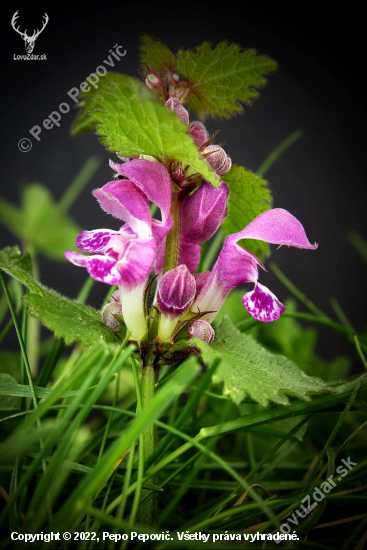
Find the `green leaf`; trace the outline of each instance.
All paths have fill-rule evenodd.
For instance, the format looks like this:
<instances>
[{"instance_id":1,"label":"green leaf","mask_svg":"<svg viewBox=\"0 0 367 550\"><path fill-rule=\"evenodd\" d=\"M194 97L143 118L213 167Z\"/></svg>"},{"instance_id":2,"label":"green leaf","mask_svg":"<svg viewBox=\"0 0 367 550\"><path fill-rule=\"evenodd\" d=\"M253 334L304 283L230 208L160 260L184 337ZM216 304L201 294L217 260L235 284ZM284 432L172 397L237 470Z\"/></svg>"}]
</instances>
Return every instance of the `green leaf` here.
<instances>
[{"instance_id":1,"label":"green leaf","mask_svg":"<svg viewBox=\"0 0 367 550\"><path fill-rule=\"evenodd\" d=\"M119 86L129 87L132 91L136 91L140 85L140 81L132 77L114 72L107 72L104 76L100 77L97 89L90 85L90 90L87 92L81 92L79 95L80 101L77 106L80 110L71 127L71 134L75 136L84 133L94 130L96 126L96 120L91 116L90 111L96 108L98 103L97 97L108 89L110 84L113 83Z\"/></svg>"},{"instance_id":2,"label":"green leaf","mask_svg":"<svg viewBox=\"0 0 367 550\"><path fill-rule=\"evenodd\" d=\"M54 332L57 337L64 338L66 345L75 342L80 342L85 345L91 345L101 340L102 336L101 317L99 312L85 305L69 299L46 287L34 279L32 274L30 257L27 253L22 256L18 247L8 247L0 251L0 268L26 286L32 292L23 297L24 302L29 306L29 312L47 327Z\"/></svg>"},{"instance_id":3,"label":"green leaf","mask_svg":"<svg viewBox=\"0 0 367 550\"><path fill-rule=\"evenodd\" d=\"M98 127L97 133L102 136L101 141L109 150L125 157L141 155L149 155L161 162L167 167L171 160L180 160L185 165L190 165L193 171L201 173L203 177L214 185L218 185L219 178L209 167L200 154L196 145L192 139L187 133L189 129L181 120L164 105L155 100L148 99L138 90L133 91L130 87L116 85L111 83L107 92L99 94L98 101L100 109L94 110L92 114L100 123Z\"/></svg>"},{"instance_id":4,"label":"green leaf","mask_svg":"<svg viewBox=\"0 0 367 550\"><path fill-rule=\"evenodd\" d=\"M0 373L0 389L3 385L9 387L10 392L4 395L0 401L0 411L16 410L20 410L21 401L20 397L15 396L11 394L11 388L17 387L18 385L16 381L12 376L8 374Z\"/></svg>"},{"instance_id":5,"label":"green leaf","mask_svg":"<svg viewBox=\"0 0 367 550\"><path fill-rule=\"evenodd\" d=\"M175 70L186 78L191 92L188 101L189 108L194 109L202 119L206 115L226 117L242 110L240 102L250 104L252 99L259 95L255 89L263 86L267 82L264 76L276 70L277 66L275 62L264 55L260 55L253 49L242 50L238 45L221 42L213 50L210 42L205 42L192 51L179 50Z\"/></svg>"},{"instance_id":6,"label":"green leaf","mask_svg":"<svg viewBox=\"0 0 367 550\"><path fill-rule=\"evenodd\" d=\"M24 234L22 239L25 244L30 244L37 250L52 258L60 260L65 260L64 255L65 250L76 250L75 239L80 232L79 226L65 213L61 213L54 201L48 189L42 185L38 184L34 184L26 187L23 194Z\"/></svg>"},{"instance_id":7,"label":"green leaf","mask_svg":"<svg viewBox=\"0 0 367 550\"><path fill-rule=\"evenodd\" d=\"M293 362L308 375L321 377L325 382L330 383L347 378L351 367L351 359L347 356L341 356L334 358L330 363L316 354L317 331L312 327L304 327L294 318L289 316L297 312L295 301L291 297L285 300L286 313L280 317L278 321L269 323L255 321L243 306L242 299L244 290L233 290L226 299L220 311L215 319L215 325L219 326L224 316L228 316L233 324L237 325L240 330L245 329L246 334L250 334L262 345L275 354L283 355Z\"/></svg>"},{"instance_id":8,"label":"green leaf","mask_svg":"<svg viewBox=\"0 0 367 550\"><path fill-rule=\"evenodd\" d=\"M228 214L224 221L222 228L225 236L241 231L243 229L260 214L271 208L272 198L266 180L241 166L237 165L233 165L231 169L224 178L225 181L229 188ZM265 255L269 255L269 248L267 243L258 240L246 239L238 243L257 256Z\"/></svg>"},{"instance_id":9,"label":"green leaf","mask_svg":"<svg viewBox=\"0 0 367 550\"><path fill-rule=\"evenodd\" d=\"M80 233L80 229L74 221L66 214L61 212L55 203L49 191L45 186L35 183L25 187L22 194L22 208L17 208L6 200L0 198L0 214L4 225L24 243L25 247L31 248L36 252L41 252L54 259L64 260L64 250L76 250L75 241L76 235Z\"/></svg>"},{"instance_id":10,"label":"green leaf","mask_svg":"<svg viewBox=\"0 0 367 550\"><path fill-rule=\"evenodd\" d=\"M146 34L143 34L141 38L141 51L140 55L143 69L146 71L153 71L158 76L163 76L168 72L173 69L175 62L175 56L162 41Z\"/></svg>"},{"instance_id":11,"label":"green leaf","mask_svg":"<svg viewBox=\"0 0 367 550\"><path fill-rule=\"evenodd\" d=\"M217 357L221 357L221 362L213 378L214 383L224 382L224 394L229 396L238 405L247 394L251 398L266 407L269 401L279 404L289 405L288 394L306 401L310 401L309 393L319 393L323 391L332 391L321 379L308 376L285 357L270 353L251 337L236 330L228 318L224 318L217 332L215 342L209 345L196 338L194 340L195 345L201 350L204 361L210 363Z\"/></svg>"},{"instance_id":12,"label":"green leaf","mask_svg":"<svg viewBox=\"0 0 367 550\"><path fill-rule=\"evenodd\" d=\"M19 247L15 246L16 247L7 247L0 251L0 268L26 286L31 291L43 297L43 292L42 285L34 280L32 270L32 264L30 255L26 252L22 257Z\"/></svg>"},{"instance_id":13,"label":"green leaf","mask_svg":"<svg viewBox=\"0 0 367 550\"><path fill-rule=\"evenodd\" d=\"M24 298L24 302L28 305L30 314L37 318L59 338L64 338L66 344L70 344L77 341L88 346L97 342L102 339L101 313L85 305L69 299L51 290L44 289L44 297L33 294L27 294Z\"/></svg>"},{"instance_id":14,"label":"green leaf","mask_svg":"<svg viewBox=\"0 0 367 550\"><path fill-rule=\"evenodd\" d=\"M21 210L8 201L4 199L0 198L0 218L2 225L8 229L11 233L17 236L23 234L23 230L24 218L22 214Z\"/></svg>"}]
</instances>

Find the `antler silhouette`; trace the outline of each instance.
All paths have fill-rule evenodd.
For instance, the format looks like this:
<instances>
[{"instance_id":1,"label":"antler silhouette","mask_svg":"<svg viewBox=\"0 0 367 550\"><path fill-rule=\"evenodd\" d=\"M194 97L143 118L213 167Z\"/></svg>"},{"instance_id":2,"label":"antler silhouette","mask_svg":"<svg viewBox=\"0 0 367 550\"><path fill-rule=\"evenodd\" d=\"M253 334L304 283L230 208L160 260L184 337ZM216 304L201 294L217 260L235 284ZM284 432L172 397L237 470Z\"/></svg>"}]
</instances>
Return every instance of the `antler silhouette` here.
<instances>
[{"instance_id":1,"label":"antler silhouette","mask_svg":"<svg viewBox=\"0 0 367 550\"><path fill-rule=\"evenodd\" d=\"M19 10L17 10L15 14L14 14L11 22L12 26L16 32L17 32L22 36L23 40L30 40L35 41L39 34L43 31L49 20L49 17L45 12L43 17L45 18L42 28L40 30L36 30L34 31L32 36L28 36L27 34L27 30L23 33L15 26L16 20L19 16Z\"/></svg>"},{"instance_id":2,"label":"antler silhouette","mask_svg":"<svg viewBox=\"0 0 367 550\"><path fill-rule=\"evenodd\" d=\"M43 31L49 20L48 14L44 13L45 20L41 29L37 31L34 31L34 35L33 33L32 38L36 39L42 31Z\"/></svg>"},{"instance_id":3,"label":"antler silhouette","mask_svg":"<svg viewBox=\"0 0 367 550\"><path fill-rule=\"evenodd\" d=\"M14 30L20 34L24 41L26 36L26 30L24 34L15 26L16 20L19 16L19 14L18 16L19 11L18 9L13 16L11 22L11 24Z\"/></svg>"}]
</instances>

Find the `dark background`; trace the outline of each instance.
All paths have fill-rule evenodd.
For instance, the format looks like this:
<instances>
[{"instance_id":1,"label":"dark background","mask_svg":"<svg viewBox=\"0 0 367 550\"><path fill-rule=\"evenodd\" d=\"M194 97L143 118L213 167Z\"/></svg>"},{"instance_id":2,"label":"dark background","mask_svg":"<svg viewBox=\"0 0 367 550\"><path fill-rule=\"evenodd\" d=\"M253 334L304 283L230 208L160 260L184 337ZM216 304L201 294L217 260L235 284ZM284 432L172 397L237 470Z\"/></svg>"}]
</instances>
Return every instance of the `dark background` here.
<instances>
[{"instance_id":1,"label":"dark background","mask_svg":"<svg viewBox=\"0 0 367 550\"><path fill-rule=\"evenodd\" d=\"M274 5L270 9L225 0L222 5L196 2L122 2L118 4L106 2L59 5L54 3L35 8L18 5L3 10L1 63L2 83L1 195L19 203L19 186L26 181L39 181L48 186L56 199L60 198L74 176L90 156L97 154L103 159L102 167L70 211L82 228L117 227L116 221L105 216L90 193L92 189L103 185L112 179L107 159L114 157L104 149L93 134L72 138L68 133L76 112L63 115L59 128L41 132L41 142L35 142L28 130L36 124L42 125L42 121L63 102L72 103L66 92L78 85L102 63L116 43L128 52L116 65L117 72L138 76L140 34L144 32L161 39L175 52L179 47L192 48L206 40L216 43L224 39L266 54L279 62L279 70L269 77L268 85L260 91L260 97L244 109L244 114L230 120L208 120L209 131L221 130L217 142L226 140L225 149L235 162L255 171L267 155L294 130L303 129L304 135L267 173L274 199L274 206L287 209L303 223L310 241L320 243L316 252L273 247L272 257L285 273L321 308L332 315L329 297L336 296L350 321L361 331L366 325L366 267L347 239L348 230L357 230L367 238L366 218L367 190L365 182L365 76L366 52L362 17L359 13L331 10L322 13L316 5L294 3L294 12ZM56 263L41 259L41 278L44 283L74 298L86 276L84 270L66 263ZM12 55L25 53L23 40L10 26L11 17L18 8L20 13L19 23L22 28L39 28L44 11L49 15L49 23L37 40L34 54L47 54L47 61L15 61ZM319 349L328 359L351 348L329 330L321 327ZM260 282L270 287L281 301L289 294L271 272L260 274ZM16 145L22 137L32 137L33 147L29 153L21 153ZM101 284L96 284L97 290L91 304L98 306L107 289ZM14 244L16 239L0 227L0 245Z\"/></svg>"}]
</instances>

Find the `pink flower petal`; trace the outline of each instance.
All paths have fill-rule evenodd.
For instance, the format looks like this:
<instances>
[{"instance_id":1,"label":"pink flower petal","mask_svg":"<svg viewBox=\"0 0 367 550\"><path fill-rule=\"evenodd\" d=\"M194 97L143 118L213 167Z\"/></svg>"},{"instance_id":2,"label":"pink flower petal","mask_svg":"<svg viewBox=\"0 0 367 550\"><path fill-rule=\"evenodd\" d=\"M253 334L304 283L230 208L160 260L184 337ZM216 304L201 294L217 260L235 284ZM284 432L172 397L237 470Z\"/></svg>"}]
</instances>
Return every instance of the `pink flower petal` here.
<instances>
[{"instance_id":1,"label":"pink flower petal","mask_svg":"<svg viewBox=\"0 0 367 550\"><path fill-rule=\"evenodd\" d=\"M227 237L223 248L212 270L206 278L199 293L198 293L191 309L195 313L209 311L213 311L213 313L208 314L202 319L210 323L214 320L230 291L236 286L242 283L252 282L256 282L258 277L258 272L257 265L259 262L256 257L246 250L237 245L230 244Z\"/></svg>"},{"instance_id":2,"label":"pink flower petal","mask_svg":"<svg viewBox=\"0 0 367 550\"><path fill-rule=\"evenodd\" d=\"M96 280L108 284L116 284L129 290L138 285L144 284L148 277L153 265L156 256L157 246L154 238L146 239L140 239L126 223L119 232L110 232L110 236L107 242L102 243L104 237L96 237L96 242L100 242L101 248L104 243L104 248L99 252L103 252L92 256L85 256L79 253L70 251L65 253L65 257L74 264L80 266L85 267L90 275ZM93 248L93 237L102 232L97 230L89 232L86 231L81 234L80 239L85 247Z\"/></svg>"},{"instance_id":3,"label":"pink flower petal","mask_svg":"<svg viewBox=\"0 0 367 550\"><path fill-rule=\"evenodd\" d=\"M317 244L311 245L307 238L303 227L297 219L288 212L282 209L272 209L260 215L243 230L226 238L223 248L211 273L202 289L193 304L192 311L200 310L205 311L209 310L210 304L214 304L213 309L218 311L230 291L239 284L251 282L256 283L258 278L258 265L264 268L259 259L251 253L237 244L240 239L251 238L275 244L283 244L303 248L313 249L317 248ZM257 290L254 297L259 296L259 290ZM251 295L246 300L251 300ZM210 321L214 319L204 318Z\"/></svg>"},{"instance_id":4,"label":"pink flower petal","mask_svg":"<svg viewBox=\"0 0 367 550\"><path fill-rule=\"evenodd\" d=\"M230 236L231 242L237 242L241 239L247 238L261 240L273 244L285 245L309 249L316 249L319 245L309 243L304 229L301 223L292 215L287 210L277 208L269 210L261 214L250 223L245 229L240 232Z\"/></svg>"},{"instance_id":5,"label":"pink flower petal","mask_svg":"<svg viewBox=\"0 0 367 550\"><path fill-rule=\"evenodd\" d=\"M120 285L125 289L130 290L146 281L149 276L151 270L155 259L157 248L156 243L154 238L146 240L138 239L130 239L123 256L117 263L117 268L120 278Z\"/></svg>"},{"instance_id":6,"label":"pink flower petal","mask_svg":"<svg viewBox=\"0 0 367 550\"><path fill-rule=\"evenodd\" d=\"M148 160L142 159L135 159L121 166L120 173L136 184L145 194L149 200L156 204L160 208L161 212L162 221L156 220L153 225L153 230L158 246L170 230L173 224L170 214L172 187L171 179L167 170L162 164Z\"/></svg>"},{"instance_id":7,"label":"pink flower petal","mask_svg":"<svg viewBox=\"0 0 367 550\"><path fill-rule=\"evenodd\" d=\"M277 320L286 309L285 307L269 289L261 284L257 283L253 291L249 292L244 295L242 300L248 312L251 316L260 321L267 322L271 322Z\"/></svg>"},{"instance_id":8,"label":"pink flower petal","mask_svg":"<svg viewBox=\"0 0 367 550\"><path fill-rule=\"evenodd\" d=\"M81 250L92 253L104 252L110 241L112 237L118 234L116 231L112 231L107 229L98 229L96 230L88 231L84 231L77 237L76 242L77 247Z\"/></svg>"},{"instance_id":9,"label":"pink flower petal","mask_svg":"<svg viewBox=\"0 0 367 550\"><path fill-rule=\"evenodd\" d=\"M258 278L258 272L257 265L262 265L260 261L250 252L236 244L232 243L230 235L226 240L212 271L212 278L219 285L228 292L236 286L240 284L251 282L256 282Z\"/></svg>"},{"instance_id":10,"label":"pink flower petal","mask_svg":"<svg viewBox=\"0 0 367 550\"><path fill-rule=\"evenodd\" d=\"M86 262L88 258L88 257L84 255L77 252L71 251L65 251L64 254L65 258L75 265L83 267L86 267Z\"/></svg>"},{"instance_id":11,"label":"pink flower petal","mask_svg":"<svg viewBox=\"0 0 367 550\"><path fill-rule=\"evenodd\" d=\"M121 276L116 268L117 264L116 260L112 259L105 255L95 255L95 256L87 258L86 264L86 268L91 277L97 281L102 282L106 284L113 285L121 283Z\"/></svg>"},{"instance_id":12,"label":"pink flower petal","mask_svg":"<svg viewBox=\"0 0 367 550\"><path fill-rule=\"evenodd\" d=\"M132 182L127 180L115 180L94 191L93 194L98 200L104 210L115 217L124 221L142 238L149 238L151 235L151 218L148 199L142 190Z\"/></svg>"}]
</instances>

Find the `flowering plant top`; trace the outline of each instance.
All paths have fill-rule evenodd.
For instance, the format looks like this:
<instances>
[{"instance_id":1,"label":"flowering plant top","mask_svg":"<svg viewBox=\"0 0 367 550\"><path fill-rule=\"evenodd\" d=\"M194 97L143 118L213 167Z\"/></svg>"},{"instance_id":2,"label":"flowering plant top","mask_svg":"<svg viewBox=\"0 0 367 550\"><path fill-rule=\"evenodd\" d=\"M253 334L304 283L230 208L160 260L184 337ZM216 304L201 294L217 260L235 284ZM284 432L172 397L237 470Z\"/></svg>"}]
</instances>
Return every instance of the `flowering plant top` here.
<instances>
[{"instance_id":1,"label":"flowering plant top","mask_svg":"<svg viewBox=\"0 0 367 550\"><path fill-rule=\"evenodd\" d=\"M30 312L67 343L78 341L88 345L103 338L129 341L135 344L135 354L143 369L153 369L157 380L160 366L174 364L192 355L208 362L217 357L220 361L214 381L224 381L224 390L237 402L246 394L264 405L270 400L283 404L287 403L286 393L308 400L308 394L326 389L322 381L308 377L290 361L271 355L249 336L240 333L227 321L215 328L215 320L231 290L244 283L253 285L242 297L243 314L252 316L256 322L274 322L284 313L285 307L277 297L258 280L271 244L314 250L318 246L309 242L301 222L283 208L271 209L271 198L267 182L260 176L232 162L228 149L219 145L217 135L210 135L203 121L206 116L228 116L238 113L258 95L257 89L266 83L265 76L276 69L275 62L253 50L241 50L238 46L222 42L214 48L206 42L191 52L180 50L176 56L159 40L142 35L142 80L115 73L107 73L96 88L81 94L78 115L72 130L74 134L96 129L101 141L111 152L110 166L114 177L92 193L108 216L104 227L84 229L75 240L80 253L69 249L64 256L74 264L84 268L95 281L115 286L101 312L67 299L41 285L32 274L27 256L21 257L18 249L4 250L0 259L0 267L29 287L30 293L24 297ZM222 247L213 266L206 254L208 241L215 235L216 244L221 240Z\"/></svg>"},{"instance_id":2,"label":"flowering plant top","mask_svg":"<svg viewBox=\"0 0 367 550\"><path fill-rule=\"evenodd\" d=\"M107 74L100 89L83 95L80 112L73 129L75 134L95 126L103 144L118 155L120 161L109 161L116 178L92 192L105 212L125 223L114 229L95 229L81 232L76 242L82 253L67 251L65 257L76 265L84 267L95 280L118 287L102 311L102 321L109 330L136 342L144 365L150 362L157 370L160 365L174 363L202 349L199 341L211 345L216 337L212 324L231 290L242 283L253 283L253 290L245 293L242 302L248 313L259 322L275 322L286 308L270 290L258 282L258 267L265 269L259 256L268 253L267 243L315 250L318 246L309 242L301 223L285 209L270 209L271 199L265 179L233 163L230 157L200 120L192 120L186 107L196 111L199 116L227 116L242 111L241 103L248 103L259 94L255 89L267 83L264 76L275 70L276 64L266 56L222 42L214 48L206 42L193 51L179 51L176 56L159 40L143 34L141 57L144 83L125 75ZM202 247L222 225L226 240L211 271L197 272L202 254ZM158 219L151 212L151 205L158 209ZM247 208L241 208L244 198L247 202Z\"/></svg>"}]
</instances>

